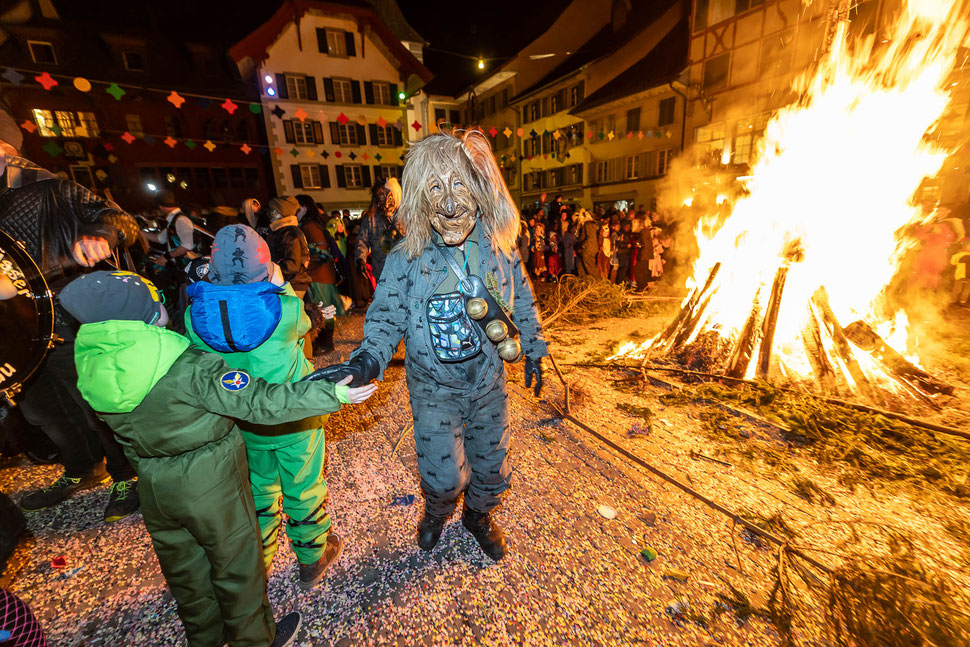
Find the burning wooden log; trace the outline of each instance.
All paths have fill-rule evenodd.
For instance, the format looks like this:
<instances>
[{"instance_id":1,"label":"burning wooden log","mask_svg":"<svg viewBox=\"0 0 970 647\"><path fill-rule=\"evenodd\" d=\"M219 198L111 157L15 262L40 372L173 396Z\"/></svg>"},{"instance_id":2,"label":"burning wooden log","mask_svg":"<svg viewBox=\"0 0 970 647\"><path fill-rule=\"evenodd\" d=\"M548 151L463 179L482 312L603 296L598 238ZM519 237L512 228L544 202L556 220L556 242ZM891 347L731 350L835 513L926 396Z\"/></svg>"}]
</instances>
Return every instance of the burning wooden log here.
<instances>
[{"instance_id":1,"label":"burning wooden log","mask_svg":"<svg viewBox=\"0 0 970 647\"><path fill-rule=\"evenodd\" d=\"M770 366L773 341L784 288L789 268L787 264L778 268L773 283L767 307L765 318L762 325L762 336L757 368L757 376L767 378Z\"/></svg>"},{"instance_id":2,"label":"burning wooden log","mask_svg":"<svg viewBox=\"0 0 970 647\"><path fill-rule=\"evenodd\" d=\"M822 342L821 333L821 326L816 315L816 310L809 305L808 310L808 325L802 332L802 342L815 377L824 392L836 392L836 386L838 382L837 375L829 359Z\"/></svg>"},{"instance_id":3,"label":"burning wooden log","mask_svg":"<svg viewBox=\"0 0 970 647\"><path fill-rule=\"evenodd\" d=\"M850 343L830 306L826 289L823 285L814 293L811 300L817 311L821 322L833 342L833 348L838 358L844 365L853 381L855 386L864 396L873 401L881 402L881 398L877 398L872 386L853 355Z\"/></svg>"},{"instance_id":4,"label":"burning wooden log","mask_svg":"<svg viewBox=\"0 0 970 647\"><path fill-rule=\"evenodd\" d=\"M891 373L895 376L908 382L913 383L925 392L936 394L940 393L949 395L953 393L954 387L935 378L913 364L883 341L881 337L864 321L856 321L845 327L844 331L847 338L857 346L867 351Z\"/></svg>"},{"instance_id":5,"label":"burning wooden log","mask_svg":"<svg viewBox=\"0 0 970 647\"><path fill-rule=\"evenodd\" d=\"M735 378L743 378L747 372L747 368L751 360L752 352L759 339L759 325L762 311L759 300L760 294L760 289L753 301L751 312L736 342L727 366L726 375Z\"/></svg>"},{"instance_id":6,"label":"burning wooden log","mask_svg":"<svg viewBox=\"0 0 970 647\"><path fill-rule=\"evenodd\" d=\"M695 289L690 296L687 303L683 306L675 319L661 335L654 344L654 348L663 348L673 338L682 340L687 338L709 302L710 294L702 303L701 298L709 292L720 269L722 263L718 262L712 268L702 290ZM686 327L687 334L682 333ZM674 346L682 342L674 342Z\"/></svg>"}]
</instances>

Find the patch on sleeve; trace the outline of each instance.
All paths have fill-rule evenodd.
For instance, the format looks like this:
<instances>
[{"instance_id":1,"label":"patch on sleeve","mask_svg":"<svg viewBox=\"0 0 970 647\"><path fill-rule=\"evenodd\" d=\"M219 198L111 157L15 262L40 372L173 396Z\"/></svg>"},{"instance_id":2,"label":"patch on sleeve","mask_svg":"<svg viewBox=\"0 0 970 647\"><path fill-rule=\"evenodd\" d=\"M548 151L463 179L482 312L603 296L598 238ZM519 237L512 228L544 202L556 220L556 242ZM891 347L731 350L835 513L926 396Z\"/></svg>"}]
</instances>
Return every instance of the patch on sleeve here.
<instances>
[{"instance_id":1,"label":"patch on sleeve","mask_svg":"<svg viewBox=\"0 0 970 647\"><path fill-rule=\"evenodd\" d=\"M223 388L228 391L239 391L246 388L250 382L250 377L246 372L240 371L231 371L224 374L220 377L220 383Z\"/></svg>"}]
</instances>

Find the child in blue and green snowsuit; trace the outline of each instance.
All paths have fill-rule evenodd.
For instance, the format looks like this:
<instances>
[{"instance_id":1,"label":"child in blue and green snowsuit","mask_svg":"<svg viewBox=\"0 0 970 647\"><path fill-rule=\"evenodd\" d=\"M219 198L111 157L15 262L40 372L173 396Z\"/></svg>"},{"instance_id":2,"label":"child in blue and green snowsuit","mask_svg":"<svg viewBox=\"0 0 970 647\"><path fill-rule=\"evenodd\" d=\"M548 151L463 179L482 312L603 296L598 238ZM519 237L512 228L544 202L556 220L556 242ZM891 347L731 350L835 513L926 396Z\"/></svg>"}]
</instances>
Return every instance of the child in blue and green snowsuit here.
<instances>
[{"instance_id":1,"label":"child in blue and green snowsuit","mask_svg":"<svg viewBox=\"0 0 970 647\"><path fill-rule=\"evenodd\" d=\"M195 283L187 291L191 303L184 318L188 336L195 347L219 354L229 366L270 382L296 382L312 372L313 364L303 356L304 338L311 325L302 303L271 261L268 246L255 230L245 225L229 225L216 234L207 281ZM331 530L331 520L325 509L327 486L324 474L325 438L323 428L327 415L285 424L262 425L240 422L249 462L251 486L262 536L264 563L269 572L277 547L283 512L288 515L287 532L300 566L300 586L307 589L315 585L340 551L341 541Z\"/></svg>"}]
</instances>

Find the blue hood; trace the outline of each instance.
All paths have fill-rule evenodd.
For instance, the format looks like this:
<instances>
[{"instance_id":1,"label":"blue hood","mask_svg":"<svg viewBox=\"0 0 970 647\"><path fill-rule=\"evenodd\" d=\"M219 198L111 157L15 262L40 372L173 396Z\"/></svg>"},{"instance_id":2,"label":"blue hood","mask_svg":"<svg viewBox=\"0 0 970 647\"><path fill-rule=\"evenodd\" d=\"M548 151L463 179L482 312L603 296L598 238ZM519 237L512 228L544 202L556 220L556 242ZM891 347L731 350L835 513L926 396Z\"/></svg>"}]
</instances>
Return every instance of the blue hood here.
<instances>
[{"instance_id":1,"label":"blue hood","mask_svg":"<svg viewBox=\"0 0 970 647\"><path fill-rule=\"evenodd\" d=\"M245 352L257 348L271 336L281 319L282 307L279 296L284 290L268 281L240 285L218 286L201 280L186 287L186 293L189 299L191 327L202 341L214 350L221 352Z\"/></svg>"}]
</instances>

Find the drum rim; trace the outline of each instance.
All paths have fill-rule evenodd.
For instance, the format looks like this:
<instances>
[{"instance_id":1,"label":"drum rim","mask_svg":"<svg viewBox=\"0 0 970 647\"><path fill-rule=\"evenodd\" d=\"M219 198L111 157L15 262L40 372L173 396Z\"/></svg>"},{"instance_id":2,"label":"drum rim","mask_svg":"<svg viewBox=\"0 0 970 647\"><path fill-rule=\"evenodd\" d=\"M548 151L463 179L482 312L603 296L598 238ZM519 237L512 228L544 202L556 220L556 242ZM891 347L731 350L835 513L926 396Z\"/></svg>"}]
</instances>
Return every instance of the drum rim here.
<instances>
[{"instance_id":1,"label":"drum rim","mask_svg":"<svg viewBox=\"0 0 970 647\"><path fill-rule=\"evenodd\" d=\"M21 376L9 385L0 388L0 395L7 396L8 401L11 401L10 395L18 393L42 366L50 350L54 335L55 321L53 293L42 271L37 263L18 240L2 229L0 229L0 246L6 253L11 255L23 269L33 269L44 288L43 294L39 295L37 290L33 290L35 300L39 297L47 300L49 307L49 316L45 316L45 325L38 324L39 342L46 340L38 359L25 375ZM46 331L46 337L42 335ZM28 267L24 268L25 263Z\"/></svg>"}]
</instances>

